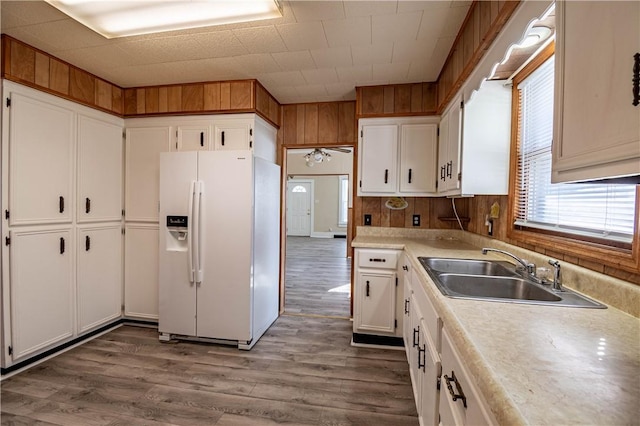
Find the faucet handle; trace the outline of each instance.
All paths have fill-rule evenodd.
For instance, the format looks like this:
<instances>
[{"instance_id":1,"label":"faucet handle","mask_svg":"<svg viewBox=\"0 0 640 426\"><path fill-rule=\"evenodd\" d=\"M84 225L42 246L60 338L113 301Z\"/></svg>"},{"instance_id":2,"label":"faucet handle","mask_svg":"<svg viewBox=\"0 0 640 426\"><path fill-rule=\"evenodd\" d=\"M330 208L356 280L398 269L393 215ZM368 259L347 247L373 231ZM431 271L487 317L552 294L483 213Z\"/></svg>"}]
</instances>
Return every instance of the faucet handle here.
<instances>
[{"instance_id":1,"label":"faucet handle","mask_svg":"<svg viewBox=\"0 0 640 426\"><path fill-rule=\"evenodd\" d=\"M561 268L559 261L553 259L549 259L548 263L552 266L554 267L554 278L552 286L553 289L557 291L562 291Z\"/></svg>"}]
</instances>

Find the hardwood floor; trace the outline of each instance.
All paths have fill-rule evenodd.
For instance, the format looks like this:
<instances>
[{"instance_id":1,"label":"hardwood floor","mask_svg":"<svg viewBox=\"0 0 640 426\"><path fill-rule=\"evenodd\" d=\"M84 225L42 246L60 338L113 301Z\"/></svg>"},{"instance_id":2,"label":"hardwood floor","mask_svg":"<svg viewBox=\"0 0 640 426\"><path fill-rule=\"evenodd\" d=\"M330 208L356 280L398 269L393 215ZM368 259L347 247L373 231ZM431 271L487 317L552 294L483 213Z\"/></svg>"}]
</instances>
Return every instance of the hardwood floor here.
<instances>
[{"instance_id":1,"label":"hardwood floor","mask_svg":"<svg viewBox=\"0 0 640 426\"><path fill-rule=\"evenodd\" d=\"M341 317L346 318L350 317L350 277L351 259L345 257L346 253L346 239L297 237L289 236L287 240L285 278L285 312L292 314L304 314Z\"/></svg>"},{"instance_id":2,"label":"hardwood floor","mask_svg":"<svg viewBox=\"0 0 640 426\"><path fill-rule=\"evenodd\" d=\"M261 426L279 424L316 425L418 425L404 351L350 347L351 322L343 319L306 317L284 315L278 319L251 351L242 351L229 347L185 342L159 343L156 329L125 326L3 381L1 385L1 425L223 425Z\"/></svg>"}]
</instances>

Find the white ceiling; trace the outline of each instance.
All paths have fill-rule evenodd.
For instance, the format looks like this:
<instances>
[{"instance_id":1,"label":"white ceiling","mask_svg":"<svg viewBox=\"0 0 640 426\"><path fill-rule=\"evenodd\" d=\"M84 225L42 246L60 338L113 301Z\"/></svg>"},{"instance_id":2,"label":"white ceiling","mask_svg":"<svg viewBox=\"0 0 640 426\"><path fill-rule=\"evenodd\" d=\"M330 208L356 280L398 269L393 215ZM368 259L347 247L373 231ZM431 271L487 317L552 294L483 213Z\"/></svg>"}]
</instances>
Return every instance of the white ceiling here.
<instances>
[{"instance_id":1,"label":"white ceiling","mask_svg":"<svg viewBox=\"0 0 640 426\"><path fill-rule=\"evenodd\" d=\"M80 24L42 0L20 1L1 0L1 31L122 87L130 87L179 83L256 78L282 103L355 100L355 86L419 82L436 80L472 1L415 1L409 0L375 1L346 0L342 1L282 1L283 17L269 20L114 39L107 39Z\"/></svg>"}]
</instances>

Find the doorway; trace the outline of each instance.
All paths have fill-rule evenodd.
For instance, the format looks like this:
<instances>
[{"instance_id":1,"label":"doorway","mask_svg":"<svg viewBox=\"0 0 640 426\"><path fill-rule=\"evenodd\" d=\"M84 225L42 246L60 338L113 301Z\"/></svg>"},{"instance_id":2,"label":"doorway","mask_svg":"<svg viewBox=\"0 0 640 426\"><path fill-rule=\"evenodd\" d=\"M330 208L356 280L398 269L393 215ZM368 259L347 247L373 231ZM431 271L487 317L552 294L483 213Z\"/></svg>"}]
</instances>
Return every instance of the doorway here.
<instances>
[{"instance_id":1,"label":"doorway","mask_svg":"<svg viewBox=\"0 0 640 426\"><path fill-rule=\"evenodd\" d=\"M351 201L350 191L353 166L353 149L310 148L283 150L286 181L284 227L286 231L285 239L286 249L283 253L284 259L283 307L286 314L298 315L349 318L351 302L351 260L348 256L347 243L348 218ZM330 161L319 161L309 165L309 153L319 149L329 155Z\"/></svg>"}]
</instances>

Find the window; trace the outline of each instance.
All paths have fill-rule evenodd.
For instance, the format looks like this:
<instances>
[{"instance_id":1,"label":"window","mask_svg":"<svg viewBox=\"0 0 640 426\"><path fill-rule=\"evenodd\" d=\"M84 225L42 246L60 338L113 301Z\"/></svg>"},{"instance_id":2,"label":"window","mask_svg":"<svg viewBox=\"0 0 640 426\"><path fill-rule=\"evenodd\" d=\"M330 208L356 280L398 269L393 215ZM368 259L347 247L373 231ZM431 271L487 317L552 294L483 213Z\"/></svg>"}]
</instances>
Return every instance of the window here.
<instances>
[{"instance_id":1,"label":"window","mask_svg":"<svg viewBox=\"0 0 640 426\"><path fill-rule=\"evenodd\" d=\"M306 193L307 191L305 187L301 185L296 185L292 190L293 193Z\"/></svg>"},{"instance_id":2,"label":"window","mask_svg":"<svg viewBox=\"0 0 640 426\"><path fill-rule=\"evenodd\" d=\"M346 227L348 220L348 213L349 191L349 181L348 176L339 176L339 210L338 225L341 227Z\"/></svg>"},{"instance_id":3,"label":"window","mask_svg":"<svg viewBox=\"0 0 640 426\"><path fill-rule=\"evenodd\" d=\"M571 235L575 238L593 240L610 245L630 244L633 238L635 210L635 185L607 184L551 184L551 145L553 134L554 56L552 56L517 85L519 96L519 132L518 165L516 181L516 192L517 200L515 216L516 226Z\"/></svg>"}]
</instances>

